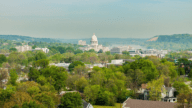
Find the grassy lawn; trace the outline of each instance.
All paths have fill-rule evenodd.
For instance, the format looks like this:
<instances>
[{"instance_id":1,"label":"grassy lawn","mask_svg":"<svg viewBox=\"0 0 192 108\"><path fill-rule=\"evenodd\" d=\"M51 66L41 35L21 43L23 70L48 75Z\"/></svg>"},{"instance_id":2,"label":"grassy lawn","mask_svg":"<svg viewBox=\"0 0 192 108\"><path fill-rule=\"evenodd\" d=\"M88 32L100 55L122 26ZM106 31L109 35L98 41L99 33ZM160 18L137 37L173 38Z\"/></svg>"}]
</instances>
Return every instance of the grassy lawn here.
<instances>
[{"instance_id":1,"label":"grassy lawn","mask_svg":"<svg viewBox=\"0 0 192 108\"><path fill-rule=\"evenodd\" d=\"M120 107L120 103L116 103L115 106L101 106L93 105L94 108L122 108L122 103Z\"/></svg>"}]
</instances>

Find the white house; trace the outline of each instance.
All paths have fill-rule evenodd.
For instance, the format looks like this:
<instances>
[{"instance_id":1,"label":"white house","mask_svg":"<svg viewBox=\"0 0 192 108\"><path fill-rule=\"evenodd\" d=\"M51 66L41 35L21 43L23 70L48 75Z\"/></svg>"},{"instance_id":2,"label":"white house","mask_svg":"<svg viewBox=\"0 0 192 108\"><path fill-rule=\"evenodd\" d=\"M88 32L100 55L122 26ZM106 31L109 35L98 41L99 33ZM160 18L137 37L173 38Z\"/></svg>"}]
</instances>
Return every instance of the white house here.
<instances>
[{"instance_id":1,"label":"white house","mask_svg":"<svg viewBox=\"0 0 192 108\"><path fill-rule=\"evenodd\" d=\"M33 50L41 50L45 53L49 53L49 49L47 48L36 48Z\"/></svg>"}]
</instances>

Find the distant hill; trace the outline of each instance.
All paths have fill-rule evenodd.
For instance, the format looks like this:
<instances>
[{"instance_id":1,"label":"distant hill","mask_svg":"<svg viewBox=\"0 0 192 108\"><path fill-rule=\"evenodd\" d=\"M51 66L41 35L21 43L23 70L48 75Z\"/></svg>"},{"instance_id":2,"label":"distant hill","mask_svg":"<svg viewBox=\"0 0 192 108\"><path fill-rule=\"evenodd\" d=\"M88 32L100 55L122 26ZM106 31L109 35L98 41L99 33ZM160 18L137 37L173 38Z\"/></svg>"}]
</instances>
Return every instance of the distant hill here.
<instances>
[{"instance_id":1,"label":"distant hill","mask_svg":"<svg viewBox=\"0 0 192 108\"><path fill-rule=\"evenodd\" d=\"M183 50L192 48L192 35L190 34L175 34L173 35L162 35L156 36L148 40L143 44L146 48L151 49L162 49L177 50Z\"/></svg>"},{"instance_id":2,"label":"distant hill","mask_svg":"<svg viewBox=\"0 0 192 108\"><path fill-rule=\"evenodd\" d=\"M143 43L149 39L147 38L98 38L98 43L104 45L104 46L119 45L133 45L131 44L136 45L141 45L141 43ZM81 40L86 41L87 44L91 44L90 43L91 38L83 38L81 39L58 39L61 41L65 43L69 43L78 44L78 41Z\"/></svg>"},{"instance_id":3,"label":"distant hill","mask_svg":"<svg viewBox=\"0 0 192 108\"><path fill-rule=\"evenodd\" d=\"M180 43L184 43L188 42L186 43L190 42L191 44L192 40L192 35L190 34L176 34L172 35L162 35L156 36L146 41L150 42L148 41L161 42L169 42Z\"/></svg>"},{"instance_id":4,"label":"distant hill","mask_svg":"<svg viewBox=\"0 0 192 108\"><path fill-rule=\"evenodd\" d=\"M41 42L49 42L47 43L54 42L62 42L60 41L55 39L47 38L37 38L26 36L12 35L0 35L0 39L13 40L20 42L24 41L27 42L34 42L32 41Z\"/></svg>"}]
</instances>

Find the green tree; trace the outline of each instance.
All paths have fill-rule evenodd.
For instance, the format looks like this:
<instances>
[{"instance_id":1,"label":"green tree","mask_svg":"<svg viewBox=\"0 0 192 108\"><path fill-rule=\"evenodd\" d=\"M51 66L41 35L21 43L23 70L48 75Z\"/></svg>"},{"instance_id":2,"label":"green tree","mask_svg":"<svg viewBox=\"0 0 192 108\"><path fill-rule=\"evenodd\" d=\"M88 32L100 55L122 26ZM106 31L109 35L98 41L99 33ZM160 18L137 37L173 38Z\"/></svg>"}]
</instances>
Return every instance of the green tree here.
<instances>
[{"instance_id":1,"label":"green tree","mask_svg":"<svg viewBox=\"0 0 192 108\"><path fill-rule=\"evenodd\" d=\"M28 75L30 81L37 81L37 79L40 75L41 74L36 68L32 67L30 67Z\"/></svg>"},{"instance_id":2,"label":"green tree","mask_svg":"<svg viewBox=\"0 0 192 108\"><path fill-rule=\"evenodd\" d=\"M54 82L54 85L53 85L56 91L57 89L58 93L59 93L60 90L65 88L66 86L66 82L68 73L67 73L65 68L61 67L51 66L52 67L48 67L42 70L41 71L43 76L47 78L50 78L51 75L51 79L47 82Z\"/></svg>"},{"instance_id":3,"label":"green tree","mask_svg":"<svg viewBox=\"0 0 192 108\"><path fill-rule=\"evenodd\" d=\"M157 70L155 64L154 66L153 62L147 59L148 60L142 59L138 60L137 60L131 63L130 64L130 69L137 70L135 69L140 69L143 73L145 77L145 82L147 82L157 78L159 74Z\"/></svg>"},{"instance_id":4,"label":"green tree","mask_svg":"<svg viewBox=\"0 0 192 108\"><path fill-rule=\"evenodd\" d=\"M37 94L34 98L41 103L47 108L55 108L59 103L58 95L57 97L54 93L48 92L42 92L44 93Z\"/></svg>"},{"instance_id":5,"label":"green tree","mask_svg":"<svg viewBox=\"0 0 192 108\"><path fill-rule=\"evenodd\" d=\"M99 53L103 53L103 50L101 49L97 52Z\"/></svg>"},{"instance_id":6,"label":"green tree","mask_svg":"<svg viewBox=\"0 0 192 108\"><path fill-rule=\"evenodd\" d=\"M83 51L79 49L78 49L74 51L74 54L78 54L83 53Z\"/></svg>"},{"instance_id":7,"label":"green tree","mask_svg":"<svg viewBox=\"0 0 192 108\"><path fill-rule=\"evenodd\" d=\"M42 60L38 60L33 63L33 67L37 67L35 68L39 67L44 68L48 67L49 63L49 60L45 59L40 59Z\"/></svg>"},{"instance_id":8,"label":"green tree","mask_svg":"<svg viewBox=\"0 0 192 108\"><path fill-rule=\"evenodd\" d=\"M192 78L192 70L191 70L188 76L190 78Z\"/></svg>"},{"instance_id":9,"label":"green tree","mask_svg":"<svg viewBox=\"0 0 192 108\"><path fill-rule=\"evenodd\" d=\"M37 48L37 46L35 45L33 45L32 48L33 49Z\"/></svg>"},{"instance_id":10,"label":"green tree","mask_svg":"<svg viewBox=\"0 0 192 108\"><path fill-rule=\"evenodd\" d=\"M67 47L66 50L66 52L74 53L75 49L72 47Z\"/></svg>"},{"instance_id":11,"label":"green tree","mask_svg":"<svg viewBox=\"0 0 192 108\"><path fill-rule=\"evenodd\" d=\"M138 90L138 87L140 87L140 85L144 82L145 78L144 80L145 77L143 72L139 69L134 70L130 69L127 74L128 78L130 78L131 82L130 80L131 84L130 82L130 88L132 88L134 90Z\"/></svg>"},{"instance_id":12,"label":"green tree","mask_svg":"<svg viewBox=\"0 0 192 108\"><path fill-rule=\"evenodd\" d=\"M61 46L58 46L56 49L62 54L66 52L66 48ZM55 49L55 48L54 47L54 49Z\"/></svg>"},{"instance_id":13,"label":"green tree","mask_svg":"<svg viewBox=\"0 0 192 108\"><path fill-rule=\"evenodd\" d=\"M179 75L185 75L185 72L184 68L179 68L178 71Z\"/></svg>"},{"instance_id":14,"label":"green tree","mask_svg":"<svg viewBox=\"0 0 192 108\"><path fill-rule=\"evenodd\" d=\"M47 57L44 52L40 51L36 53L35 56L35 60L38 61L36 60L46 59Z\"/></svg>"},{"instance_id":15,"label":"green tree","mask_svg":"<svg viewBox=\"0 0 192 108\"><path fill-rule=\"evenodd\" d=\"M121 57L121 55L119 54L115 54L115 58L114 56L115 59L120 59Z\"/></svg>"},{"instance_id":16,"label":"green tree","mask_svg":"<svg viewBox=\"0 0 192 108\"><path fill-rule=\"evenodd\" d=\"M10 81L9 82L13 85L15 86L16 85L16 81L18 77L17 73L15 69L12 69L10 72Z\"/></svg>"},{"instance_id":17,"label":"green tree","mask_svg":"<svg viewBox=\"0 0 192 108\"><path fill-rule=\"evenodd\" d=\"M173 87L178 91L176 92L182 93L186 93L190 91L189 86L188 88L188 84L187 86L184 82L180 81L175 81L173 85Z\"/></svg>"},{"instance_id":18,"label":"green tree","mask_svg":"<svg viewBox=\"0 0 192 108\"><path fill-rule=\"evenodd\" d=\"M4 90L5 89L0 89L0 106L4 106L3 105L6 101L10 99L15 92L15 87L11 86L6 86L8 87Z\"/></svg>"},{"instance_id":19,"label":"green tree","mask_svg":"<svg viewBox=\"0 0 192 108\"><path fill-rule=\"evenodd\" d=\"M9 100L10 101L8 101L4 104L3 108L11 108L15 106L15 105L19 105L17 106L22 107L23 103L32 101L32 99L30 95L28 93L24 92L17 92L13 94L12 95Z\"/></svg>"},{"instance_id":20,"label":"green tree","mask_svg":"<svg viewBox=\"0 0 192 108\"><path fill-rule=\"evenodd\" d=\"M12 52L16 52L18 50L15 48L10 48L9 51Z\"/></svg>"},{"instance_id":21,"label":"green tree","mask_svg":"<svg viewBox=\"0 0 192 108\"><path fill-rule=\"evenodd\" d=\"M8 71L4 69L0 69L0 88L3 88L4 84L3 86L3 80L8 78Z\"/></svg>"},{"instance_id":22,"label":"green tree","mask_svg":"<svg viewBox=\"0 0 192 108\"><path fill-rule=\"evenodd\" d=\"M86 100L91 103L94 104L95 104L95 102L98 96L98 94L100 90L100 85L93 85L85 87L84 91L85 97L86 95Z\"/></svg>"},{"instance_id":23,"label":"green tree","mask_svg":"<svg viewBox=\"0 0 192 108\"><path fill-rule=\"evenodd\" d=\"M109 52L111 51L109 51L104 52L108 55L112 54Z\"/></svg>"},{"instance_id":24,"label":"green tree","mask_svg":"<svg viewBox=\"0 0 192 108\"><path fill-rule=\"evenodd\" d=\"M130 55L129 51L123 51L122 54L126 55Z\"/></svg>"},{"instance_id":25,"label":"green tree","mask_svg":"<svg viewBox=\"0 0 192 108\"><path fill-rule=\"evenodd\" d=\"M43 106L42 107L39 103L38 105L35 101L30 101L29 103L25 102L24 104L23 102L22 108L42 108Z\"/></svg>"},{"instance_id":26,"label":"green tree","mask_svg":"<svg viewBox=\"0 0 192 108\"><path fill-rule=\"evenodd\" d=\"M0 64L1 66L3 62L7 62L7 59L5 55L1 54L0 55Z\"/></svg>"},{"instance_id":27,"label":"green tree","mask_svg":"<svg viewBox=\"0 0 192 108\"><path fill-rule=\"evenodd\" d=\"M28 63L28 62L27 58L25 54L22 54L17 52L14 52L10 53L10 54L8 58L8 63L11 64L16 64L19 65L17 64L23 65L27 65Z\"/></svg>"},{"instance_id":28,"label":"green tree","mask_svg":"<svg viewBox=\"0 0 192 108\"><path fill-rule=\"evenodd\" d=\"M80 94L77 92L73 92L75 93L66 93L66 94L62 96L61 101L61 106L60 104L59 108L82 108L82 100Z\"/></svg>"},{"instance_id":29,"label":"green tree","mask_svg":"<svg viewBox=\"0 0 192 108\"><path fill-rule=\"evenodd\" d=\"M83 75L87 74L87 70L85 66L79 65L74 67L74 71L76 74Z\"/></svg>"},{"instance_id":30,"label":"green tree","mask_svg":"<svg viewBox=\"0 0 192 108\"><path fill-rule=\"evenodd\" d=\"M83 92L85 87L88 86L89 83L88 82L85 78L86 77L82 77L78 80L77 80L74 82L76 87L76 90L80 90L78 91Z\"/></svg>"},{"instance_id":31,"label":"green tree","mask_svg":"<svg viewBox=\"0 0 192 108\"><path fill-rule=\"evenodd\" d=\"M88 50L90 51L86 51L89 52L95 53L97 52L93 49Z\"/></svg>"},{"instance_id":32,"label":"green tree","mask_svg":"<svg viewBox=\"0 0 192 108\"><path fill-rule=\"evenodd\" d=\"M164 77L161 76L159 79L155 80L152 81L147 84L147 88L150 90L149 93L150 100L152 100L157 101L161 99L161 92L163 91L161 91L164 84ZM165 90L164 91L165 93Z\"/></svg>"},{"instance_id":33,"label":"green tree","mask_svg":"<svg viewBox=\"0 0 192 108\"><path fill-rule=\"evenodd\" d=\"M69 71L73 71L74 67L79 65L84 66L86 65L80 61L75 61L71 63L68 68L69 68Z\"/></svg>"},{"instance_id":34,"label":"green tree","mask_svg":"<svg viewBox=\"0 0 192 108\"><path fill-rule=\"evenodd\" d=\"M100 91L98 94L98 96L96 100L96 103L94 104L99 105L112 106L114 106L116 101L113 93L112 93L108 91Z\"/></svg>"}]
</instances>

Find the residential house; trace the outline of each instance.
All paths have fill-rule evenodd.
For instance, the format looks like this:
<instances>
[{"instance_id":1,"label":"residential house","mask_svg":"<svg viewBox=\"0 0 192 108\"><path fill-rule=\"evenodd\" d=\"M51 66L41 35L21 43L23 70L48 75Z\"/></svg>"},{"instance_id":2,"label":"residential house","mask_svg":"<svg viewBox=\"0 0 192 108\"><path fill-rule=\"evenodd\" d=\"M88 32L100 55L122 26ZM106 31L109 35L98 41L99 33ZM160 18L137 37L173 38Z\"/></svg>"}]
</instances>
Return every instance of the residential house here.
<instances>
[{"instance_id":1,"label":"residential house","mask_svg":"<svg viewBox=\"0 0 192 108\"><path fill-rule=\"evenodd\" d=\"M140 100L132 99L128 98L123 104L122 108L176 108L177 106L177 104L175 103L166 102L158 101L154 101Z\"/></svg>"},{"instance_id":2,"label":"residential house","mask_svg":"<svg viewBox=\"0 0 192 108\"><path fill-rule=\"evenodd\" d=\"M83 108L93 108L93 106L89 103L84 100L83 101Z\"/></svg>"},{"instance_id":3,"label":"residential house","mask_svg":"<svg viewBox=\"0 0 192 108\"><path fill-rule=\"evenodd\" d=\"M176 102L177 100L176 93L177 95L176 89L172 87L165 87L166 91L166 95L162 95L163 97L162 96L163 101L168 102Z\"/></svg>"},{"instance_id":4,"label":"residential house","mask_svg":"<svg viewBox=\"0 0 192 108\"><path fill-rule=\"evenodd\" d=\"M176 98L177 93L176 89L172 87L167 87L163 86L160 94L161 96L161 100L165 102L176 102L177 100L177 96ZM141 94L139 96L138 99L145 100L149 100L149 91L146 87L147 85L146 84L142 84L142 85L139 91L137 92ZM164 91L165 89L165 93Z\"/></svg>"},{"instance_id":5,"label":"residential house","mask_svg":"<svg viewBox=\"0 0 192 108\"><path fill-rule=\"evenodd\" d=\"M31 51L39 50L43 51L45 53L49 53L49 49L47 48L36 48Z\"/></svg>"}]
</instances>

